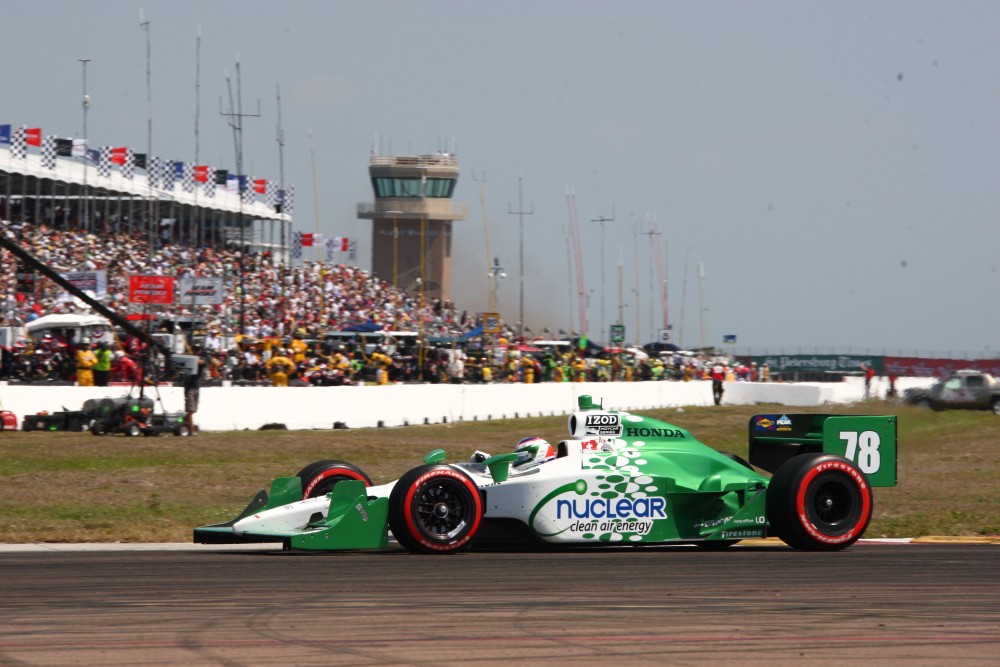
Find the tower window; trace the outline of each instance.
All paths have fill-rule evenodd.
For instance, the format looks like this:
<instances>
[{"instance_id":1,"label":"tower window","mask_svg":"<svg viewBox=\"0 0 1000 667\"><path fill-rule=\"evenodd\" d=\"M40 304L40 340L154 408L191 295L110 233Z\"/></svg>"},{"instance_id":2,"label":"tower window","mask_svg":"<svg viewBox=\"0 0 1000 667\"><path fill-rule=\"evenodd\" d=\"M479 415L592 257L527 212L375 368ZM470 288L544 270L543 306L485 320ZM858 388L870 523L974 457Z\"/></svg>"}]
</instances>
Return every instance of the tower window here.
<instances>
[{"instance_id":1,"label":"tower window","mask_svg":"<svg viewBox=\"0 0 1000 667\"><path fill-rule=\"evenodd\" d=\"M376 198L394 197L399 198L419 198L423 196L434 198L449 198L453 195L456 179L430 178L426 179L426 193L421 193L422 183L421 178L397 178L373 177L372 182Z\"/></svg>"}]
</instances>

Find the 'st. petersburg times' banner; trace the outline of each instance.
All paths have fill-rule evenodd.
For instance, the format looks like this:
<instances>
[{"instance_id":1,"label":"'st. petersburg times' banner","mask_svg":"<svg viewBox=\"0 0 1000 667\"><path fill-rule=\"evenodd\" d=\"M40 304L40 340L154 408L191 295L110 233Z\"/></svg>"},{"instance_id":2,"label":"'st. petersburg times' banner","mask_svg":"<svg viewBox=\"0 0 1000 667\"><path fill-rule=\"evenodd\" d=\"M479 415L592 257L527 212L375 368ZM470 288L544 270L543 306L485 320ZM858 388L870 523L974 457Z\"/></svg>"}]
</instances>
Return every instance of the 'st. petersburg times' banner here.
<instances>
[{"instance_id":1,"label":"'st. petersburg times' banner","mask_svg":"<svg viewBox=\"0 0 1000 667\"><path fill-rule=\"evenodd\" d=\"M766 364L771 373L789 374L798 373L837 372L844 373L863 373L863 364L871 365L879 375L883 371L883 357L870 355L829 355L815 354L813 355L755 355L748 358L760 367Z\"/></svg>"}]
</instances>

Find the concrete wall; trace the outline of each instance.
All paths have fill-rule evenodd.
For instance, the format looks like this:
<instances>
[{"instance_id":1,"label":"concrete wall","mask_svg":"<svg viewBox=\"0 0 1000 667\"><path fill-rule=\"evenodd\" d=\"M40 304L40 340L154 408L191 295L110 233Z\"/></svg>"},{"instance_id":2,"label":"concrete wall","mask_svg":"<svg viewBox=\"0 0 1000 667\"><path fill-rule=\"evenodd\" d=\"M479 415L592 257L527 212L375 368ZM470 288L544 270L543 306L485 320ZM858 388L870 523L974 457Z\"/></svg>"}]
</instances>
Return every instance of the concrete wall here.
<instances>
[{"instance_id":1,"label":"concrete wall","mask_svg":"<svg viewBox=\"0 0 1000 667\"><path fill-rule=\"evenodd\" d=\"M201 389L201 405L195 420L203 430L257 429L266 423L283 423L290 429L331 429L336 421L353 428L418 424L566 414L575 410L578 395L590 394L606 408L637 411L663 407L709 405L713 404L710 381L679 382L660 382L622 383L547 383L543 384L441 385L415 384L381 386L276 388L266 387L209 387ZM813 408L828 403L847 403L863 399L863 380L852 377L841 383L725 383L724 404L775 403L796 408ZM19 426L24 416L45 411L78 410L88 398L121 397L128 392L120 388L24 386L0 384L0 408L16 413ZM174 386L148 390L147 395L158 400L157 410L180 412L183 408L183 390ZM930 386L932 378L902 378L896 383L899 391L912 386ZM883 379L872 387L883 397L887 386Z\"/></svg>"}]
</instances>

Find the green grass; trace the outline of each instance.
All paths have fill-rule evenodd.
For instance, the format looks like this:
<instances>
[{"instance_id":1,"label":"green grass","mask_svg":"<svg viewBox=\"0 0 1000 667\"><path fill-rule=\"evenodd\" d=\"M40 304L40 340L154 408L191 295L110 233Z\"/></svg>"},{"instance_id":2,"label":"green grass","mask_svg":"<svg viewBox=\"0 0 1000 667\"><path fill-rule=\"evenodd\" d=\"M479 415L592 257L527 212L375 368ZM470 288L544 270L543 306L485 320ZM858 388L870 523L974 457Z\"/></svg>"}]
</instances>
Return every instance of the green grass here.
<instances>
[{"instance_id":1,"label":"green grass","mask_svg":"<svg viewBox=\"0 0 1000 667\"><path fill-rule=\"evenodd\" d=\"M0 542L113 542L190 541L193 526L232 519L258 489L266 487L274 476L293 474L314 460L343 458L360 466L378 483L390 481L419 463L426 452L441 446L452 460L465 460L475 448L494 453L509 449L521 436L538 435L555 442L566 436L566 417L413 426L404 428L321 431L252 431L203 433L194 438L95 436L86 433L0 432ZM971 536L1000 534L1000 468L997 451L1000 440L1000 418L986 412L934 412L920 408L875 402L824 408L831 413L899 414L899 486L876 489L875 515L867 536L910 537L941 534ZM754 413L794 412L782 406L711 406L641 412L688 429L696 438L718 449L747 456L747 422Z\"/></svg>"}]
</instances>

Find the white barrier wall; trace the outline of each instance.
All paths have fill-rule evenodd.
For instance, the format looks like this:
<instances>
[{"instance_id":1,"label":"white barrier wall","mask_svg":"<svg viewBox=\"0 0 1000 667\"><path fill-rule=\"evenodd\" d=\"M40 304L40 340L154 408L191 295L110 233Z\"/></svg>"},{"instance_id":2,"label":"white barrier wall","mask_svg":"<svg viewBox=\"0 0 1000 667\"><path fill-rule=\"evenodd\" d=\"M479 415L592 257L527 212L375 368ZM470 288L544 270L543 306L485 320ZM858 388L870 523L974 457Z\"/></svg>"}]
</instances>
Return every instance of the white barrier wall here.
<instances>
[{"instance_id":1,"label":"white barrier wall","mask_svg":"<svg viewBox=\"0 0 1000 667\"><path fill-rule=\"evenodd\" d=\"M196 422L203 430L230 430L257 429L268 423L283 423L290 429L331 429L336 421L354 428L494 419L565 414L575 410L578 395L589 394L606 408L639 411L645 409L713 404L711 381L678 382L576 383L457 385L408 384L380 386L330 387L202 387ZM863 379L852 377L841 383L725 383L724 404L774 403L799 408L858 401L864 397ZM124 396L128 392L120 388L78 387L54 387L0 384L0 407L17 414L19 426L24 416L46 411L79 410L86 399ZM183 390L175 386L150 389L146 394L158 401L156 409L170 412L183 410ZM930 386L932 378L901 378L897 383L898 392L913 386ZM877 395L885 396L885 380L872 386Z\"/></svg>"}]
</instances>

